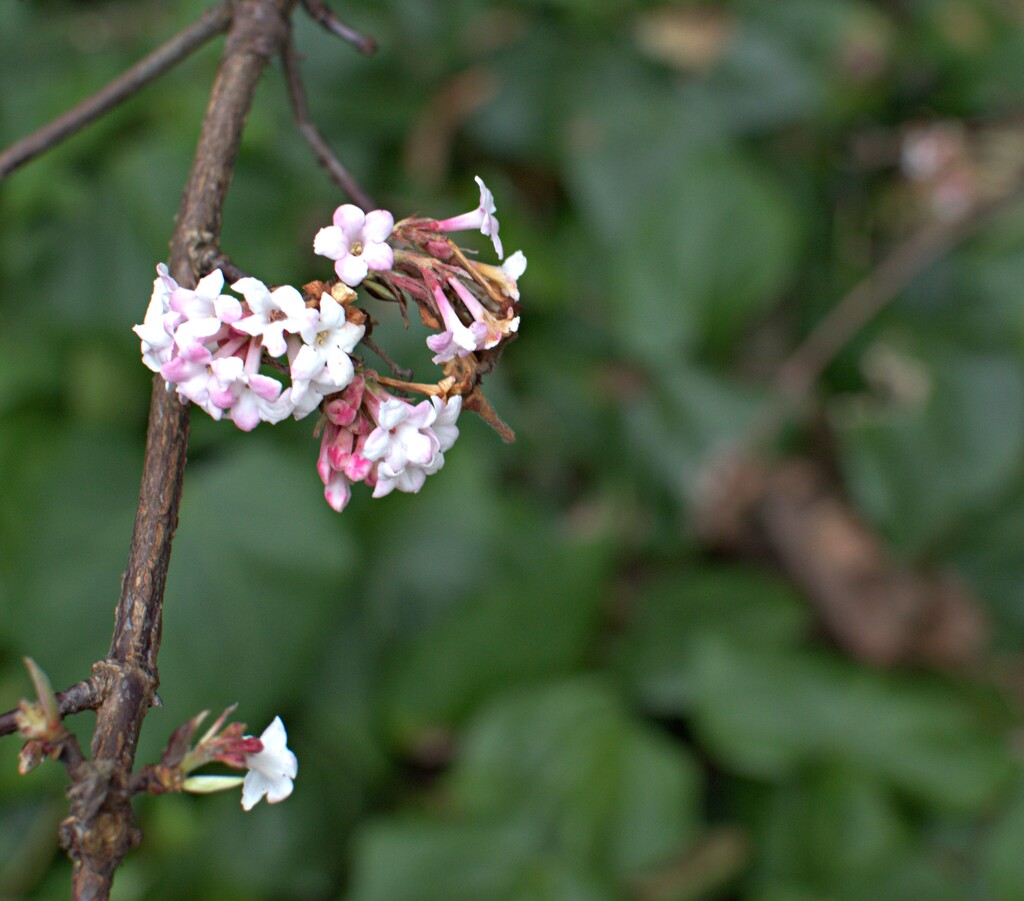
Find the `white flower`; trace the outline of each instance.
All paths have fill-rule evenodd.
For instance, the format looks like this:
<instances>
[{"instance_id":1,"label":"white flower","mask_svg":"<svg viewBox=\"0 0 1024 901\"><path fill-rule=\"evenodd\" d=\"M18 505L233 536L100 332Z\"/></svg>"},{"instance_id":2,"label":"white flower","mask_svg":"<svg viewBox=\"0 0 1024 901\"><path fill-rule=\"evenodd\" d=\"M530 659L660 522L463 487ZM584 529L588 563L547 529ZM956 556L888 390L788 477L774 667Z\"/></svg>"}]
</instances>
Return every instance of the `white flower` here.
<instances>
[{"instance_id":1,"label":"white flower","mask_svg":"<svg viewBox=\"0 0 1024 901\"><path fill-rule=\"evenodd\" d=\"M419 491L427 475L437 471L443 463L439 438L430 427L439 412L427 399L414 406L397 398L390 398L380 404L376 414L378 425L367 437L363 450L364 459L377 463L377 481L373 494L375 498L382 497L394 490L414 493Z\"/></svg>"},{"instance_id":2,"label":"white flower","mask_svg":"<svg viewBox=\"0 0 1024 901\"><path fill-rule=\"evenodd\" d=\"M347 321L345 308L326 293L321 297L319 321L301 332L301 336L304 343L291 361L291 374L294 386L293 395L298 402L312 383L316 383L316 390L322 389L322 396L344 388L354 379L354 369L350 354L366 332L364 326Z\"/></svg>"},{"instance_id":3,"label":"white flower","mask_svg":"<svg viewBox=\"0 0 1024 901\"><path fill-rule=\"evenodd\" d=\"M258 279L247 277L235 282L231 287L244 295L253 314L234 323L235 328L253 336L261 336L263 345L271 356L278 357L284 354L287 348L284 333L298 333L315 326L319 316L317 310L307 307L299 291L288 285L278 287L272 292Z\"/></svg>"},{"instance_id":4,"label":"white flower","mask_svg":"<svg viewBox=\"0 0 1024 901\"><path fill-rule=\"evenodd\" d=\"M385 210L376 210L366 213L354 204L344 204L336 209L333 216L333 225L321 229L314 238L314 253L335 260L335 270L339 278L350 287L355 287L362 282L370 270L387 270L392 268L394 260L392 247L385 243L394 226L393 214Z\"/></svg>"},{"instance_id":5,"label":"white flower","mask_svg":"<svg viewBox=\"0 0 1024 901\"><path fill-rule=\"evenodd\" d=\"M296 777L298 765L296 756L287 746L287 734L280 717L275 717L259 738L263 745L263 750L256 754L246 755L245 761L249 771L244 778L242 801L243 808L248 811L265 796L270 803L277 803L288 797L293 792L293 781Z\"/></svg>"}]
</instances>

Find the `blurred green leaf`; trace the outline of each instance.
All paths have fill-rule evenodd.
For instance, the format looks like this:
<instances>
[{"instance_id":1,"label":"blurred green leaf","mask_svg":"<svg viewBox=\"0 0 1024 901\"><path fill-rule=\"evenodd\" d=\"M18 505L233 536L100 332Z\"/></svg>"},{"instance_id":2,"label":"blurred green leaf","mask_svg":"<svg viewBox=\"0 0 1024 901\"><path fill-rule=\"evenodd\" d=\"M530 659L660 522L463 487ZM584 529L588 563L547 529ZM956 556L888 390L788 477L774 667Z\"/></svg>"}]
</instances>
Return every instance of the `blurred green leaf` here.
<instances>
[{"instance_id":1,"label":"blurred green leaf","mask_svg":"<svg viewBox=\"0 0 1024 901\"><path fill-rule=\"evenodd\" d=\"M695 761L682 749L628 717L619 700L598 680L582 680L536 689L525 689L498 699L475 719L468 730L459 763L450 783L454 804L472 813L485 814L518 809L533 820L535 830L545 836L572 859L586 862L589 868L625 878L672 855L692 841L698 828L697 810L700 779Z\"/></svg>"},{"instance_id":2,"label":"blurred green leaf","mask_svg":"<svg viewBox=\"0 0 1024 901\"><path fill-rule=\"evenodd\" d=\"M506 578L496 577L465 597L449 613L419 635L413 645L393 656L391 673L382 692L386 711L399 736L409 738L421 727L453 724L486 694L513 684L571 672L585 661L600 618L601 589L610 561L605 542L553 542L548 549L540 549L527 564L519 560Z\"/></svg>"},{"instance_id":3,"label":"blurred green leaf","mask_svg":"<svg viewBox=\"0 0 1024 901\"><path fill-rule=\"evenodd\" d=\"M594 886L582 873L572 871L552 855L530 821L445 823L429 820L408 820L374 825L359 839L351 891L345 895L346 901L451 901L613 901L615 894Z\"/></svg>"},{"instance_id":4,"label":"blurred green leaf","mask_svg":"<svg viewBox=\"0 0 1024 901\"><path fill-rule=\"evenodd\" d=\"M897 405L876 417L848 422L841 431L844 463L853 497L873 520L881 524L892 539L907 550L917 550L955 526L961 516L985 504L1020 472L1024 451L1024 368L1017 360L1003 356L970 355L939 350L930 364L926 399L905 406Z\"/></svg>"},{"instance_id":5,"label":"blurred green leaf","mask_svg":"<svg viewBox=\"0 0 1024 901\"><path fill-rule=\"evenodd\" d=\"M693 651L694 695L692 710L696 728L712 752L740 772L763 779L778 779L815 760L839 760L881 779L900 792L941 809L978 810L991 801L1010 776L1013 766L1007 749L972 718L968 708L940 689L868 672L822 655L792 654L738 647L720 639L704 641Z\"/></svg>"},{"instance_id":6,"label":"blurred green leaf","mask_svg":"<svg viewBox=\"0 0 1024 901\"><path fill-rule=\"evenodd\" d=\"M986 894L993 901L1014 901L1024 896L1024 869L1021 865L1021 849L1024 845L1024 788L1019 777L1016 790L997 819L983 847L981 865Z\"/></svg>"},{"instance_id":7,"label":"blurred green leaf","mask_svg":"<svg viewBox=\"0 0 1024 901\"><path fill-rule=\"evenodd\" d=\"M719 638L741 647L783 650L791 647L809 630L810 613L786 583L755 571L724 568L717 570L693 570L683 577L663 577L644 589L634 602L638 611L621 639L617 660L621 672L647 708L659 713L686 710L695 698L693 654L702 641Z\"/></svg>"}]
</instances>

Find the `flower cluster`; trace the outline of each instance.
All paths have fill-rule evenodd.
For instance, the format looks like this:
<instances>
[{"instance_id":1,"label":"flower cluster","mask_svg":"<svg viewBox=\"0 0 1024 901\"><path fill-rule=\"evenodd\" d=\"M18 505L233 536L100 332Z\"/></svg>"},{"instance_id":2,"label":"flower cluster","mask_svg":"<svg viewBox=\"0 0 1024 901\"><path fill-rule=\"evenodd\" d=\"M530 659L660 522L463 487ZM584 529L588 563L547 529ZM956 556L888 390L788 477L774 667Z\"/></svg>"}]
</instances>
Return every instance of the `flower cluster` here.
<instances>
[{"instance_id":1,"label":"flower cluster","mask_svg":"<svg viewBox=\"0 0 1024 901\"><path fill-rule=\"evenodd\" d=\"M325 395L343 389L352 379L355 371L349 355L364 334L364 326L348 318L344 306L329 293L321 296L316 307L309 305L297 289L286 285L272 290L256 278L241 278L231 286L244 300L222 293L225 278L219 269L207 275L192 290L179 286L160 263L144 323L134 327L142 342L143 362L173 386L183 401L191 401L216 419L227 418L248 432L261 421L276 423L290 415L301 418L317 407ZM288 355L291 384L286 390L278 379L261 372L265 355L274 360Z\"/></svg>"},{"instance_id":2,"label":"flower cluster","mask_svg":"<svg viewBox=\"0 0 1024 901\"><path fill-rule=\"evenodd\" d=\"M359 377L344 393L325 404L325 423L322 431L318 470L325 487L325 497L332 508L340 512L349 503L352 483L363 482L372 487L374 498L382 497L394 490L415 493L422 487L426 477L443 467L445 453L454 443L459 431L455 423L461 409L462 398L456 394L445 403L435 396L414 405L392 395L379 386L369 386Z\"/></svg>"},{"instance_id":3,"label":"flower cluster","mask_svg":"<svg viewBox=\"0 0 1024 901\"><path fill-rule=\"evenodd\" d=\"M366 212L348 203L335 209L332 224L319 230L313 241L314 252L333 261L337 281L312 281L300 290L288 285L271 288L254 277L239 278L225 294L225 277L219 269L208 274L192 289L181 286L160 263L144 322L133 328L141 341L143 362L185 401L199 406L215 419L228 419L247 432L261 422L276 423L290 416L300 419L319 409L322 440L318 466L328 504L340 511L349 502L352 483L365 482L379 498L393 491L419 492L427 476L439 470L459 431L455 424L465 395L480 397L480 382L502 344L516 335L519 326L518 281L527 267L524 255L518 251L496 266L474 261L447 236L450 232L475 228L490 238L499 257L503 254L493 196L479 177L480 201L475 210L445 219L408 218L397 223L386 209ZM353 355L373 323L368 314L355 305L360 286L374 298L418 306L423 323L436 332L425 339L434 363L443 366L444 378L434 384L411 383L380 376ZM427 395L418 404L394 393ZM473 407L487 417L490 406L479 402Z\"/></svg>"}]
</instances>

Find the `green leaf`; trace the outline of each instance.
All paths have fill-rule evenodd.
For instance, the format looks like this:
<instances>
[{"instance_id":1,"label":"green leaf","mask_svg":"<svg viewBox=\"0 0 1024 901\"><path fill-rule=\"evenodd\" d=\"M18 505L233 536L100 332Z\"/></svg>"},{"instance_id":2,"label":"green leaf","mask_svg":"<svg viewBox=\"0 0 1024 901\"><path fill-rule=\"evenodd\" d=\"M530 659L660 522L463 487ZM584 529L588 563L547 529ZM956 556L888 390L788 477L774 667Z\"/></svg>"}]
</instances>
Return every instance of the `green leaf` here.
<instances>
[{"instance_id":1,"label":"green leaf","mask_svg":"<svg viewBox=\"0 0 1024 901\"><path fill-rule=\"evenodd\" d=\"M911 827L891 790L876 777L846 763L829 763L808 770L797 778L772 787L768 800L759 807L758 846L761 851L755 881L771 883L783 877L808 886L814 886L827 896L840 887L892 868L907 851L911 841Z\"/></svg>"},{"instance_id":2,"label":"green leaf","mask_svg":"<svg viewBox=\"0 0 1024 901\"><path fill-rule=\"evenodd\" d=\"M698 829L699 777L696 764L684 749L628 717L620 701L598 680L584 679L536 689L525 689L495 700L469 727L460 761L450 783L453 799L462 809L479 815L517 809L530 818L535 828L572 860L622 879L654 864L687 847Z\"/></svg>"},{"instance_id":3,"label":"green leaf","mask_svg":"<svg viewBox=\"0 0 1024 901\"><path fill-rule=\"evenodd\" d=\"M821 655L783 653L740 648L719 640L708 640L694 649L694 724L714 754L738 772L771 780L792 774L800 767L819 760L839 760L881 779L898 791L938 807L961 810L978 810L991 800L1012 771L1005 744L973 720L971 713L946 690L869 672Z\"/></svg>"},{"instance_id":4,"label":"green leaf","mask_svg":"<svg viewBox=\"0 0 1024 901\"><path fill-rule=\"evenodd\" d=\"M543 837L522 819L505 822L474 821L451 823L422 819L406 819L370 826L357 840L354 872L346 901L549 901L613 901L615 896L594 886L586 876L567 867L547 851Z\"/></svg>"},{"instance_id":5,"label":"green leaf","mask_svg":"<svg viewBox=\"0 0 1024 901\"><path fill-rule=\"evenodd\" d=\"M692 570L674 577L664 576L645 589L636 600L637 614L622 637L617 656L618 667L649 709L659 712L685 711L693 700L695 674L692 660L695 649L704 640L719 638L738 646L780 650L793 646L809 627L810 613L789 585L774 577L733 567L714 570Z\"/></svg>"},{"instance_id":6,"label":"green leaf","mask_svg":"<svg viewBox=\"0 0 1024 901\"><path fill-rule=\"evenodd\" d=\"M855 501L874 521L881 523L893 540L909 550L920 550L926 543L954 527L965 514L986 504L1020 472L1024 451L1024 368L1015 358L947 352L936 354L931 368L928 398L909 407L898 405L872 419L847 422L840 432L844 466Z\"/></svg>"},{"instance_id":7,"label":"green leaf","mask_svg":"<svg viewBox=\"0 0 1024 901\"><path fill-rule=\"evenodd\" d=\"M656 195L627 233L608 249L607 259L614 292L610 313L625 348L639 356L669 361L683 351L699 347L725 348L754 317L774 303L794 269L800 231L791 199L779 189L774 179L726 146L682 156L664 173Z\"/></svg>"},{"instance_id":8,"label":"green leaf","mask_svg":"<svg viewBox=\"0 0 1024 901\"><path fill-rule=\"evenodd\" d=\"M1024 868L1021 863L1024 840L1024 780L1018 777L1016 790L994 824L983 847L981 864L983 881L987 891L985 897L997 901L1017 901L1024 896Z\"/></svg>"},{"instance_id":9,"label":"green leaf","mask_svg":"<svg viewBox=\"0 0 1024 901\"><path fill-rule=\"evenodd\" d=\"M595 636L601 609L600 589L610 561L607 545L603 542L554 541L552 535L550 547L542 550L545 540L536 543L537 552L516 562L513 570L494 574L490 583L460 598L458 604L421 633L410 647L393 655L391 673L382 691L382 703L399 738L409 738L421 728L452 724L489 692L522 682L568 673L581 665Z\"/></svg>"},{"instance_id":10,"label":"green leaf","mask_svg":"<svg viewBox=\"0 0 1024 901\"><path fill-rule=\"evenodd\" d=\"M710 462L733 447L745 428L749 426L759 406L757 393L751 389L711 373L707 368L684 364L676 364L657 371L657 380L649 391L630 398L624 406L623 416L627 441L646 464L642 471L650 477L660 494L667 487L678 502L690 504L701 489Z\"/></svg>"}]
</instances>

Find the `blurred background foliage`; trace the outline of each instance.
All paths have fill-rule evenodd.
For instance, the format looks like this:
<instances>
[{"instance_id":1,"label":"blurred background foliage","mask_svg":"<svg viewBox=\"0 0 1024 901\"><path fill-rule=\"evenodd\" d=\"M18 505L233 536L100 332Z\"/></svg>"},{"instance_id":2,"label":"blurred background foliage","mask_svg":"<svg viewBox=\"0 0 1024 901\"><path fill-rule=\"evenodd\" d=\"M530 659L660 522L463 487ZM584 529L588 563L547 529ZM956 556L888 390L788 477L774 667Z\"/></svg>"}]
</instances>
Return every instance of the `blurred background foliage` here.
<instances>
[{"instance_id":1,"label":"blurred background foliage","mask_svg":"<svg viewBox=\"0 0 1024 901\"><path fill-rule=\"evenodd\" d=\"M474 173L495 191L506 248L526 251L521 339L508 349L488 393L520 438L510 447L470 416L445 468L417 496L357 497L341 516L323 504L309 420L243 434L195 415L183 506L166 599L160 708L147 718L139 761L154 761L172 730L197 711L236 702L255 732L280 712L301 762L294 796L243 817L236 796L145 798L137 804L146 839L116 878L116 899L346 899L350 901L784 901L1024 898L1024 779L1021 724L1024 657L1024 206L1012 203L923 271L832 360L807 415L791 417L761 459L803 454L823 462L895 566L959 574L990 628L985 646L959 666L903 661L882 668L835 640L812 596L764 557L711 548L695 525L708 470L770 401L772 375L824 314L902 240L964 214L987 192L1010 192L1024 161L1024 6L1017 0L745 0L667 4L598 0L352 0L336 9L382 48L364 59L298 15L294 27L315 120L362 184L396 214L451 215L475 203ZM106 649L137 496L150 384L133 335L167 244L219 54L219 40L88 130L8 178L0 188L0 473L0 706L10 709L29 688L20 657L31 653L59 686L80 680ZM6 145L69 107L200 14L203 0L13 0L0 4L0 144ZM310 240L341 199L294 130L278 65L258 93L225 213L223 247L238 265L273 283L327 276ZM69 874L54 837L65 806L58 766L17 777L15 738L0 741L0 898L66 898ZM384 309L377 338L428 378L422 329L403 330Z\"/></svg>"}]
</instances>

